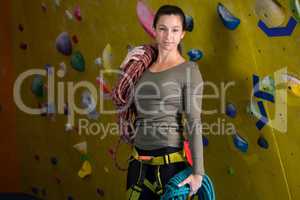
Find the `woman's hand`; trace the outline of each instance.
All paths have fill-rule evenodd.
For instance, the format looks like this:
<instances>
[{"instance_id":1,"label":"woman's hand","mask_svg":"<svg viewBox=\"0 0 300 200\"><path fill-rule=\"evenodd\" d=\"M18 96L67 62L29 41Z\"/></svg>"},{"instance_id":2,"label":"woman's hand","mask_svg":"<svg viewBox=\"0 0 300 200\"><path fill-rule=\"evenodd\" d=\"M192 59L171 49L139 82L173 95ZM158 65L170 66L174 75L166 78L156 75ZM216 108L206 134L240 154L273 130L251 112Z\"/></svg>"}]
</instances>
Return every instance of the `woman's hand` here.
<instances>
[{"instance_id":1,"label":"woman's hand","mask_svg":"<svg viewBox=\"0 0 300 200\"><path fill-rule=\"evenodd\" d=\"M139 58L138 59L137 55L141 55L144 54L145 50L144 51L143 46L136 46L138 47L134 47L130 52L129 51L126 57L123 61L121 65L120 66L121 69L123 69L130 60L138 60Z\"/></svg>"},{"instance_id":2,"label":"woman's hand","mask_svg":"<svg viewBox=\"0 0 300 200\"><path fill-rule=\"evenodd\" d=\"M178 187L180 187L186 184L189 184L190 188L190 191L189 196L191 196L196 193L201 186L202 184L203 177L202 175L198 175L192 174L183 181L179 184L178 183Z\"/></svg>"}]
</instances>

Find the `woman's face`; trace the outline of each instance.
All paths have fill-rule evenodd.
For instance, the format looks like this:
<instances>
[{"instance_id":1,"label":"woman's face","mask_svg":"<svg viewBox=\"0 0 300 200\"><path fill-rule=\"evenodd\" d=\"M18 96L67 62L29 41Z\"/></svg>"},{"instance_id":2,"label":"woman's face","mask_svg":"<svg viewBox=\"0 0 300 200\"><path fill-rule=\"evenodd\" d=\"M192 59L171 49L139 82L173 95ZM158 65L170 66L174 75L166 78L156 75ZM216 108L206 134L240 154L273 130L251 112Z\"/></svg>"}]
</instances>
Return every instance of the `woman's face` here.
<instances>
[{"instance_id":1,"label":"woman's face","mask_svg":"<svg viewBox=\"0 0 300 200\"><path fill-rule=\"evenodd\" d=\"M170 51L171 51L178 48L177 47L181 40L184 36L185 35L185 31L183 31L182 22L180 16L176 15L164 15L160 16L157 22L155 31L156 33L156 42L158 43L159 47L165 50Z\"/></svg>"}]
</instances>

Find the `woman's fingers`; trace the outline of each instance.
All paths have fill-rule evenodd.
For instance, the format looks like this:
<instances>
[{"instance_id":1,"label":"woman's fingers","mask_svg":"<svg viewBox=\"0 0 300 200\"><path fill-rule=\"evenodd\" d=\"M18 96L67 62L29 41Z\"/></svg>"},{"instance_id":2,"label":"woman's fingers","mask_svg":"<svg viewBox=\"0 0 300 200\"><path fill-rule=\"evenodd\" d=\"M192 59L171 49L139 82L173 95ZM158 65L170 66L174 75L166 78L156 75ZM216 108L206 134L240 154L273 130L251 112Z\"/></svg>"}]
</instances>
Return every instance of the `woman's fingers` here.
<instances>
[{"instance_id":1,"label":"woman's fingers","mask_svg":"<svg viewBox=\"0 0 300 200\"><path fill-rule=\"evenodd\" d=\"M190 191L189 196L191 196L197 193L198 189L194 184L190 184Z\"/></svg>"},{"instance_id":2,"label":"woman's fingers","mask_svg":"<svg viewBox=\"0 0 300 200\"><path fill-rule=\"evenodd\" d=\"M144 51L144 47L142 46L136 46L138 47L134 47L130 52L138 50L140 50Z\"/></svg>"},{"instance_id":3,"label":"woman's fingers","mask_svg":"<svg viewBox=\"0 0 300 200\"><path fill-rule=\"evenodd\" d=\"M144 51L143 46L139 46L137 47L136 47L129 52L120 66L121 69L125 67L127 63L131 60L137 60L140 59L136 56L138 55L143 55L145 53L145 49Z\"/></svg>"},{"instance_id":4,"label":"woman's fingers","mask_svg":"<svg viewBox=\"0 0 300 200\"><path fill-rule=\"evenodd\" d=\"M137 54L141 55L144 54L145 50L131 50L133 51L129 52L128 56L131 56Z\"/></svg>"},{"instance_id":5,"label":"woman's fingers","mask_svg":"<svg viewBox=\"0 0 300 200\"><path fill-rule=\"evenodd\" d=\"M185 179L185 180L178 184L178 187L180 187L186 184L189 184L190 190L189 196L191 196L197 193L197 192L201 185L201 182L199 185L199 180L196 180L198 179L194 177L196 176L191 175L190 176Z\"/></svg>"},{"instance_id":6,"label":"woman's fingers","mask_svg":"<svg viewBox=\"0 0 300 200\"><path fill-rule=\"evenodd\" d=\"M134 56L130 59L133 60L138 60L140 59L136 56Z\"/></svg>"},{"instance_id":7,"label":"woman's fingers","mask_svg":"<svg viewBox=\"0 0 300 200\"><path fill-rule=\"evenodd\" d=\"M137 51L144 51L143 47L141 46L137 47L135 47L128 52L129 53L131 53Z\"/></svg>"},{"instance_id":8,"label":"woman's fingers","mask_svg":"<svg viewBox=\"0 0 300 200\"><path fill-rule=\"evenodd\" d=\"M190 177L186 178L185 180L178 184L178 187L180 187L186 184L189 184L191 180L190 181Z\"/></svg>"},{"instance_id":9,"label":"woman's fingers","mask_svg":"<svg viewBox=\"0 0 300 200\"><path fill-rule=\"evenodd\" d=\"M139 49L143 49L143 46L137 46L132 49L132 50Z\"/></svg>"}]
</instances>

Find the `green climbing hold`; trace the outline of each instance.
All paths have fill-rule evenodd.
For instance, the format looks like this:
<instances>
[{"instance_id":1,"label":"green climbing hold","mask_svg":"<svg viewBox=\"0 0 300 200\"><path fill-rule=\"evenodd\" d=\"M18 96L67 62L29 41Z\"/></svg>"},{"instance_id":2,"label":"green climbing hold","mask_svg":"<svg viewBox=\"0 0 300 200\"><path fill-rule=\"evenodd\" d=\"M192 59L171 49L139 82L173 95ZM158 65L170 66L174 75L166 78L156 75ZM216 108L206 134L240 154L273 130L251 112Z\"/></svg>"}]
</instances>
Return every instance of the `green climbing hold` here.
<instances>
[{"instance_id":1,"label":"green climbing hold","mask_svg":"<svg viewBox=\"0 0 300 200\"><path fill-rule=\"evenodd\" d=\"M80 156L80 160L83 161L89 160L89 156L86 154L84 154Z\"/></svg>"},{"instance_id":2,"label":"green climbing hold","mask_svg":"<svg viewBox=\"0 0 300 200\"><path fill-rule=\"evenodd\" d=\"M228 174L232 176L236 175L235 174L235 172L233 168L231 167L229 167L227 171Z\"/></svg>"},{"instance_id":3,"label":"green climbing hold","mask_svg":"<svg viewBox=\"0 0 300 200\"><path fill-rule=\"evenodd\" d=\"M80 72L83 72L85 69L85 62L84 58L80 52L78 51L74 52L71 56L71 66L76 70Z\"/></svg>"},{"instance_id":4,"label":"green climbing hold","mask_svg":"<svg viewBox=\"0 0 300 200\"><path fill-rule=\"evenodd\" d=\"M36 75L33 80L32 83L31 89L34 94L38 97L43 97L44 95L44 83L41 75Z\"/></svg>"}]
</instances>

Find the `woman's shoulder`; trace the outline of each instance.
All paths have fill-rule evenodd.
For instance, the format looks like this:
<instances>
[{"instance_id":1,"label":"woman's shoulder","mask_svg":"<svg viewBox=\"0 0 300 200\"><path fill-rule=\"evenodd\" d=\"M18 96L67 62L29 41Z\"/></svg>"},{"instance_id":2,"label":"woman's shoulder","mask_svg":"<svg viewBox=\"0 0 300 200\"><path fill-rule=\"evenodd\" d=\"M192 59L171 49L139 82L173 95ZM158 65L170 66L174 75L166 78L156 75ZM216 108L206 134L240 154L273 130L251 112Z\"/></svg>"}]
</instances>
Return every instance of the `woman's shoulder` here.
<instances>
[{"instance_id":1,"label":"woman's shoulder","mask_svg":"<svg viewBox=\"0 0 300 200\"><path fill-rule=\"evenodd\" d=\"M192 61L186 61L183 65L183 69L185 70L189 69L193 71L200 71L199 66L196 62Z\"/></svg>"},{"instance_id":2,"label":"woman's shoulder","mask_svg":"<svg viewBox=\"0 0 300 200\"><path fill-rule=\"evenodd\" d=\"M200 71L199 65L196 62L192 61L187 61L185 64L185 66L183 68L185 74L190 74L190 79L191 78L194 79L198 79L202 81L202 75ZM189 76L185 76L186 78L189 77Z\"/></svg>"},{"instance_id":3,"label":"woman's shoulder","mask_svg":"<svg viewBox=\"0 0 300 200\"><path fill-rule=\"evenodd\" d=\"M199 67L197 63L193 61L188 60L186 61L182 64L186 67Z\"/></svg>"}]
</instances>

